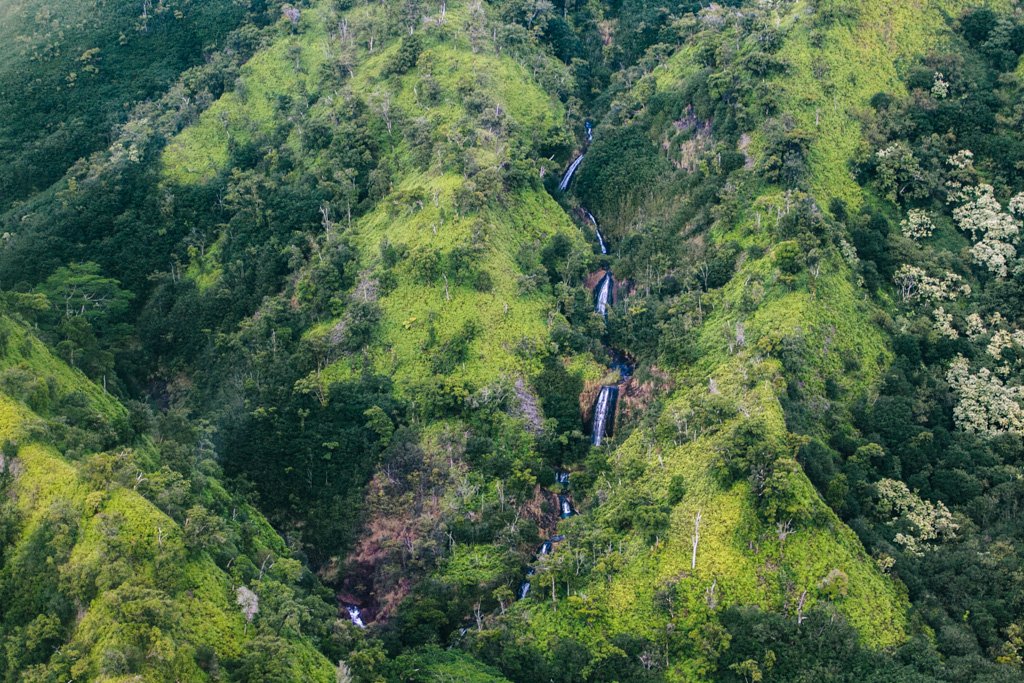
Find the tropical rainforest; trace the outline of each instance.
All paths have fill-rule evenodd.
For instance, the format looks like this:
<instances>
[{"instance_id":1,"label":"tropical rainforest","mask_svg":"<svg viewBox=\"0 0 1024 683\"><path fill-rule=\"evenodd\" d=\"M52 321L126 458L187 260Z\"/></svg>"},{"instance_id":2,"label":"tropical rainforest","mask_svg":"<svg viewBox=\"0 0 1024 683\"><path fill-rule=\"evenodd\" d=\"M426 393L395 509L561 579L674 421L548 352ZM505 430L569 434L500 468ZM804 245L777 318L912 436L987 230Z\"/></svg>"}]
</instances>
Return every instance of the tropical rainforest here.
<instances>
[{"instance_id":1,"label":"tropical rainforest","mask_svg":"<svg viewBox=\"0 0 1024 683\"><path fill-rule=\"evenodd\" d=\"M328 683L1011 682L1024 680L1024 253L1024 4L1017 0L665 0L0 0L0 480L0 680L7 682L311 681Z\"/></svg>"}]
</instances>

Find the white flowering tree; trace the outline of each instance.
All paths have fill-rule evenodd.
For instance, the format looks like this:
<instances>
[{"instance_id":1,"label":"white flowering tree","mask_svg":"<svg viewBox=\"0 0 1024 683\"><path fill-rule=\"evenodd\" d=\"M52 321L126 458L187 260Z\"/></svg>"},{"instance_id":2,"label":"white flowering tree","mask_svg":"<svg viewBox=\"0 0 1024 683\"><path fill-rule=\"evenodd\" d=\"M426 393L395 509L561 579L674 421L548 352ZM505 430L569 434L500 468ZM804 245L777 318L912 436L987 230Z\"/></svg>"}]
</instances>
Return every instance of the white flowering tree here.
<instances>
[{"instance_id":1,"label":"white flowering tree","mask_svg":"<svg viewBox=\"0 0 1024 683\"><path fill-rule=\"evenodd\" d=\"M239 586L236 591L236 602L239 605L246 620L246 631L248 626L259 611L259 599L257 594L246 586Z\"/></svg>"},{"instance_id":2,"label":"white flowering tree","mask_svg":"<svg viewBox=\"0 0 1024 683\"><path fill-rule=\"evenodd\" d=\"M959 228L970 235L974 243L970 251L976 263L985 266L998 277L1006 277L1017 255L1015 245L1019 238L1021 223L1011 213L1006 212L995 197L992 186L984 183L977 186L955 189L950 193L951 200L963 202L952 213ZM1023 202L1017 194L1010 202L1016 210Z\"/></svg>"},{"instance_id":3,"label":"white flowering tree","mask_svg":"<svg viewBox=\"0 0 1024 683\"><path fill-rule=\"evenodd\" d=\"M958 427L966 431L987 435L1008 434L1024 435L1024 409L1021 404L1024 399L1024 387L1007 385L993 372L986 367L972 371L968 360L959 354L951 365L946 376L947 381L957 397L957 403L954 409L954 419Z\"/></svg>"},{"instance_id":4,"label":"white flowering tree","mask_svg":"<svg viewBox=\"0 0 1024 683\"><path fill-rule=\"evenodd\" d=\"M935 543L955 539L958 528L951 513L941 501L934 503L921 498L901 481L887 478L878 481L874 486L877 498L876 512L880 517L889 521L896 530L894 541L910 554L921 555Z\"/></svg>"},{"instance_id":5,"label":"white flowering tree","mask_svg":"<svg viewBox=\"0 0 1024 683\"><path fill-rule=\"evenodd\" d=\"M959 332L953 325L953 315L945 311L944 307L939 306L933 312L933 329L939 334L947 338L955 340L959 337Z\"/></svg>"},{"instance_id":6,"label":"white flowering tree","mask_svg":"<svg viewBox=\"0 0 1024 683\"><path fill-rule=\"evenodd\" d=\"M908 264L903 264L896 272L893 279L903 301L908 302L919 299L931 302L946 301L954 301L961 296L968 296L972 293L970 286L958 275L954 273L947 273L941 278L931 276L922 268Z\"/></svg>"},{"instance_id":7,"label":"white flowering tree","mask_svg":"<svg viewBox=\"0 0 1024 683\"><path fill-rule=\"evenodd\" d=\"M915 209L909 210L906 218L901 221L900 225L902 234L908 238L916 240L923 239L931 236L935 228L934 223L926 211Z\"/></svg>"}]
</instances>

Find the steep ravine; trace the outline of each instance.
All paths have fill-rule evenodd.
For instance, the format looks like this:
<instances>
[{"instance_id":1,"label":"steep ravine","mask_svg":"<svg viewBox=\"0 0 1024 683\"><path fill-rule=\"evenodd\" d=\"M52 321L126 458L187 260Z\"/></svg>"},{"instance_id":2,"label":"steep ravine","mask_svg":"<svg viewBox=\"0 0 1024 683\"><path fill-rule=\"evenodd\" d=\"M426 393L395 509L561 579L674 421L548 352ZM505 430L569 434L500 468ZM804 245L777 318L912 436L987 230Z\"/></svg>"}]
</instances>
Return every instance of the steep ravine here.
<instances>
[{"instance_id":1,"label":"steep ravine","mask_svg":"<svg viewBox=\"0 0 1024 683\"><path fill-rule=\"evenodd\" d=\"M606 346L611 358L609 368L619 373L617 383L602 386L595 401L588 423L592 447L599 447L614 433L615 415L618 402L619 386L627 381L632 375L634 367L624 352ZM596 285L594 293L594 314L607 318L609 308L613 303L614 280L609 267ZM559 514L559 519L564 520L577 514L570 491L570 472L560 469L555 472L555 483L560 487L557 495ZM578 211L593 227L601 255L608 256L608 249L596 219L587 209L581 207ZM574 174L584 159L585 150L573 160L565 172L558 186L559 191L564 192L569 188ZM541 544L537 550L534 561L553 552L554 544L566 540L563 534L554 534ZM536 570L532 565L526 569L525 576L516 593L518 599L522 600L529 595ZM586 144L593 141L592 128L588 120L585 128Z\"/></svg>"}]
</instances>

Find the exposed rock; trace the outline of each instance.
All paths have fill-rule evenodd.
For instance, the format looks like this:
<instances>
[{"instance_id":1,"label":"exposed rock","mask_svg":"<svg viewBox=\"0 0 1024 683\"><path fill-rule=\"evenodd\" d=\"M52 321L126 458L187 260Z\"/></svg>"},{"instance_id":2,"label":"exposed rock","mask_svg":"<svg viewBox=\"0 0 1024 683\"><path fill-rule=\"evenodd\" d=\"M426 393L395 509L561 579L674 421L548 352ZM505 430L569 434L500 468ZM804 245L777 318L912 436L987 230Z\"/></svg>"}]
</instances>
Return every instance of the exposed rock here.
<instances>
[{"instance_id":1,"label":"exposed rock","mask_svg":"<svg viewBox=\"0 0 1024 683\"><path fill-rule=\"evenodd\" d=\"M754 168L754 158L750 155L748 151L752 140L750 135L747 133L743 133L740 137L738 143L738 149L744 156L745 160L744 167L746 170L750 170Z\"/></svg>"},{"instance_id":2,"label":"exposed rock","mask_svg":"<svg viewBox=\"0 0 1024 683\"><path fill-rule=\"evenodd\" d=\"M517 413L526 419L528 428L532 433L536 434L541 431L543 420L542 412L540 408L538 399L527 386L522 378L517 378L514 385L517 404Z\"/></svg>"}]
</instances>

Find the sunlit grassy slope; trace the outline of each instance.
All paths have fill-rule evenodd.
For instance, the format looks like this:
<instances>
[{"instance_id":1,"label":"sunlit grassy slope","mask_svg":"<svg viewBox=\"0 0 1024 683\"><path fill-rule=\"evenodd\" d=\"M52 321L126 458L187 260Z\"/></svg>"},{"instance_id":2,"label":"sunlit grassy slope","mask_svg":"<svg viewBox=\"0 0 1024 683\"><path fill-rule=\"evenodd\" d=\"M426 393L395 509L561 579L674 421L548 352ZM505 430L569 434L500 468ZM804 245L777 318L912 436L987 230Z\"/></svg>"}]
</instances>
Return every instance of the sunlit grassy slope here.
<instances>
[{"instance_id":1,"label":"sunlit grassy slope","mask_svg":"<svg viewBox=\"0 0 1024 683\"><path fill-rule=\"evenodd\" d=\"M829 378L839 383L849 397L868 395L891 358L885 334L871 321L872 309L838 257L826 259L818 276L786 284L778 281L765 218L784 197L750 179L750 204L733 223L715 226L714 237L765 246L765 256L746 262L723 292L700 337L701 360L676 376L677 388L656 428L637 429L613 454L617 468L643 469L640 490L621 491L616 475L601 483L607 502L566 525L592 530L606 525L618 502L641 492L663 501L673 475L685 479L687 495L671 512L669 531L653 546L631 534L565 605L529 599L513 611L530 617L523 634L541 640L569 632L600 650L620 633L642 633L655 640L668 621L654 595L672 584L690 613L685 624L696 630L726 604L756 604L795 613L829 601L846 616L870 647L888 647L906 639L908 605L901 585L885 576L812 487L791 455L779 461L797 511L789 535L761 521L747 483L723 484L714 467L730 433L743 417L758 416L769 428L769 439L784 442L787 435L780 397L786 380L773 354L784 338L801 337L809 350L809 363L798 379L818 388ZM413 167L399 142L391 195L351 228L367 272L375 267L380 242L446 250L465 243L482 225L484 252L478 264L493 277L492 292L436 281L425 285L400 265L396 287L381 299L384 319L370 353L378 369L409 385L431 374L423 347L432 323L442 339L474 321L479 329L467 360L453 374L474 383L530 371L529 363L514 352L524 339L543 344L552 306L547 295L519 293L515 253L555 230L577 235L565 215L545 193L528 189L461 216L453 198L464 181L459 175ZM780 93L784 111L814 136L810 149L810 190L821 207L838 197L854 208L863 200L849 165L864 145L858 117L876 91L899 91L898 62L940 40L946 21L963 3L921 2L898 5L874 1L857 4L857 12L822 29L811 26L806 3L787 4L778 24L788 29L781 55L789 66L772 85ZM243 69L242 89L223 98L169 145L163 161L167 183L201 183L227 171L229 139L244 142L269 131L279 95L308 95L326 34L317 9L303 13L304 33L286 34ZM384 46L360 63L350 84L361 92L390 96L395 109L425 116L438 131L453 130L465 113L457 85L473 79L517 122L516 135L538 136L563 119L562 107L509 56L472 54L463 37L454 32L427 43L419 64L431 66L442 90L438 103L426 106L415 98L416 69L404 77L384 77L383 67L397 46ZM709 379L736 410L724 423L696 439L672 437L674 416L711 394ZM697 46L687 45L651 76L663 90L696 70ZM677 679L701 678L708 671L712 655L695 651L674 665ZM764 282L765 295L752 313L742 313L742 291L751 277ZM747 329L747 347L731 353L724 332L741 320ZM691 534L697 512L702 519L697 563L691 570ZM324 379L341 378L353 370L348 359L329 368ZM834 591L827 579L837 570L848 578L843 591ZM495 163L502 150L477 149L481 164ZM449 25L458 27L461 5L449 10ZM306 333L329 334L333 321Z\"/></svg>"},{"instance_id":2,"label":"sunlit grassy slope","mask_svg":"<svg viewBox=\"0 0 1024 683\"><path fill-rule=\"evenodd\" d=\"M199 121L176 136L163 151L164 172L169 179L179 183L197 183L207 181L226 169L230 144L244 145L258 140L272 130L276 123L276 106L280 97L306 98L311 92L317 72L329 53L329 48L323 7L315 6L304 10L300 18L301 33L287 30L287 20L282 19L281 35L265 49L260 51L241 68L240 87L223 95L201 115Z\"/></svg>"},{"instance_id":3,"label":"sunlit grassy slope","mask_svg":"<svg viewBox=\"0 0 1024 683\"><path fill-rule=\"evenodd\" d=\"M0 559L0 593L7 602L0 610L0 617L41 624L62 610L59 594L72 596L77 613L66 632L58 631L65 644L33 671L69 672L78 680L208 680L210 672L200 667L199 656L204 649L224 662L239 658L252 646L254 633L235 602L235 582L206 554L186 550L181 526L134 490L110 483L100 484L82 474L82 461L71 461L49 442L45 419L24 404L25 394L11 395L9 383L0 397L0 441L7 443L4 467L0 467L0 484L7 475L6 492L14 503L17 523ZM51 354L21 326L5 318L0 323L6 343L0 364L5 373L18 369L42 384L57 399L73 394L82 397L90 424L111 424L125 418L126 411L104 391ZM295 680L334 681L333 667L302 637L287 640L281 655ZM281 541L254 510L249 509L260 543L272 554L288 555ZM146 652L146 666L132 676L115 656L131 657L133 652Z\"/></svg>"},{"instance_id":4,"label":"sunlit grassy slope","mask_svg":"<svg viewBox=\"0 0 1024 683\"><path fill-rule=\"evenodd\" d=\"M477 239L484 249L473 265L491 275L493 290L482 292L462 283L420 283L405 264L399 266L397 287L381 299L384 317L372 351L377 369L398 379L400 387L431 374L423 348L431 324L442 342L470 322L477 331L467 360L452 375L478 385L502 376L530 374L535 364L516 355L517 346L545 347L552 303L547 293L520 294L515 256L523 246L540 246L553 232L562 231L589 252L580 233L545 190L525 189L470 213L460 213L454 197L466 179L433 165L426 171L415 167L398 131L394 131L396 171L391 177L392 192L350 230L368 272L377 263L381 240L415 250L421 246L444 253ZM389 97L395 120L427 119L435 135L456 135L467 113L461 89L469 83L501 108L508 130L472 150L477 165L501 165L512 137L525 142L545 136L565 118L558 98L544 90L524 67L510 56L485 52L473 53L461 29L467 12L463 3L451 3L445 24L428 35L417 66L398 78L382 73L399 46L394 42L364 51L348 87L375 102ZM172 184L204 183L227 170L229 140L242 144L268 132L275 124L274 103L283 95L320 100L310 108L311 118L326 107L335 93L315 91L315 75L326 53L325 9L316 6L303 12L301 34L286 33L242 68L241 87L217 101L199 119L170 142L163 156L165 182ZM189 272L203 288L219 273L216 246L202 263L194 262ZM433 104L425 104L415 91L424 72L434 76L441 92ZM343 378L362 362L343 358L323 375L324 382ZM361 5L346 16L355 25L367 8ZM309 334L329 334L334 321L311 330ZM316 158L307 158L308 165L321 164Z\"/></svg>"},{"instance_id":5,"label":"sunlit grassy slope","mask_svg":"<svg viewBox=\"0 0 1024 683\"><path fill-rule=\"evenodd\" d=\"M780 460L795 513L790 534L761 522L747 480L724 485L718 465L731 430L745 418L758 418L769 428L769 440L784 439L787 432L780 397L789 379L799 379L819 394L826 378L838 382L847 397L868 396L891 360L888 340L873 318L873 309L838 255L825 260L817 277L805 274L790 284L779 281L770 236L772 208L785 200L782 194L751 177L745 192L749 199L737 220L715 226L714 237L761 245L766 255L745 262L715 301L714 312L701 328L699 361L676 376L681 385L664 408L657 428L636 429L614 452L615 472L597 485L605 502L565 525L587 537L612 524L617 508L639 499L666 500L673 475L685 480L685 496L671 511L669 529L652 545L635 533L608 555L569 601L556 606L542 597L516 606L529 620L525 630L543 642L557 635L572 634L597 652L613 650L614 634L642 634L656 643L670 620L665 607L666 590L676 594L675 628L692 629L693 639L700 640L701 625L714 620L715 611L730 604L756 604L793 614L829 602L853 624L867 645L878 648L893 646L908 637L906 589L882 572L857 539L820 498L792 456ZM835 197L856 208L863 200L850 166L864 146L860 119L874 93L901 91L898 70L902 59L921 54L943 37L948 21L966 2L857 3L852 15L824 29L812 27L806 4L797 2L778 17L787 39L780 53L789 67L771 85L782 96L781 110L812 134L809 181L812 195L823 208ZM663 91L696 72L700 45L683 45L669 61L650 76ZM698 436L679 436L681 415L696 421L693 408L713 397L729 406L732 416ZM785 376L773 354L786 339L801 339L808 350L807 367L796 369L799 378ZM706 678L714 655L695 645L690 657L673 664L672 676L679 681ZM751 281L763 282L766 293L752 312L740 302ZM745 324L746 347L730 350L729 337L737 322ZM691 568L693 531L697 514L701 513L700 538L695 568ZM836 569L848 578L843 591L832 591ZM617 472L644 472L624 487ZM571 544L558 548L560 553L573 552Z\"/></svg>"}]
</instances>

